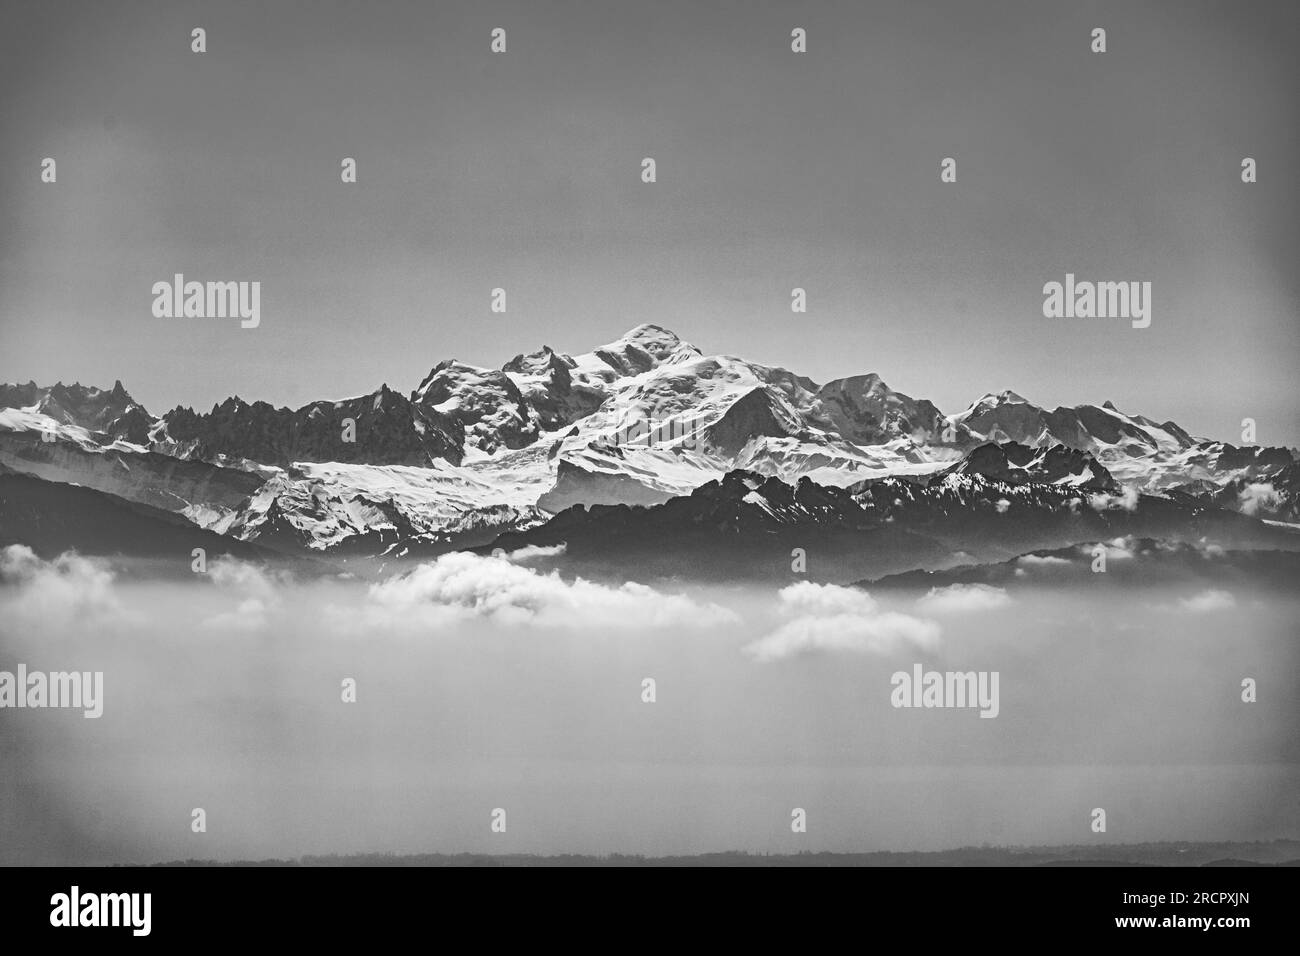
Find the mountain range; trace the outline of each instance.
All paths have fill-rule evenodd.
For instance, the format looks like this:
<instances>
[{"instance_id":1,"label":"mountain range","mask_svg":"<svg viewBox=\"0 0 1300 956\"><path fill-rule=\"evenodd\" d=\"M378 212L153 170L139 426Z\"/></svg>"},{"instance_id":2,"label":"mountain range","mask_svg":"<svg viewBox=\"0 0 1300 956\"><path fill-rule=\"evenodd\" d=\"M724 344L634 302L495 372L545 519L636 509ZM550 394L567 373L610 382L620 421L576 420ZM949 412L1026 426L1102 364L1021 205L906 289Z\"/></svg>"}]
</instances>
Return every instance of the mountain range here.
<instances>
[{"instance_id":1,"label":"mountain range","mask_svg":"<svg viewBox=\"0 0 1300 956\"><path fill-rule=\"evenodd\" d=\"M514 356L498 370L439 360L408 395L382 385L371 394L289 408L232 396L204 412L181 406L155 416L133 399L119 380L109 389L72 385L0 385L0 464L13 476L82 487L175 516L203 531L282 554L395 560L460 548L565 544L569 559L600 569L640 559L670 571L675 556L702 574L764 554L778 556L798 547L835 555L836 574L861 576L958 563L972 556L1001 561L1028 548L1060 546L1103 533L1198 537L1216 533L1240 545L1290 548L1297 516L1297 451L1197 439L1175 423L1121 412L1111 402L1045 410L1010 390L985 394L956 414L894 390L875 372L819 383L785 369L703 352L660 325L642 325L590 352L571 356L549 348ZM0 497L0 540L42 544L29 493L22 523L13 516L11 499ZM716 552L731 533L764 546L718 564Z\"/></svg>"}]
</instances>

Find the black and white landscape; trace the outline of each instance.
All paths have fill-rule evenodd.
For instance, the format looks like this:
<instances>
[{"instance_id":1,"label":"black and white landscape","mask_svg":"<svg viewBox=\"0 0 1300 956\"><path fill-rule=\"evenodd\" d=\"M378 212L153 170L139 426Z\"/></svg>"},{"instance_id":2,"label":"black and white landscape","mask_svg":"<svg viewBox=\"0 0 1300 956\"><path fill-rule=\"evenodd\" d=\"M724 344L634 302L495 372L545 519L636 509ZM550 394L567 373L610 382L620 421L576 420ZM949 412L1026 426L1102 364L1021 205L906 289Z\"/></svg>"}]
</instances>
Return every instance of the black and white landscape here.
<instances>
[{"instance_id":1,"label":"black and white landscape","mask_svg":"<svg viewBox=\"0 0 1300 956\"><path fill-rule=\"evenodd\" d=\"M797 571L811 580L844 584L901 571L1003 561L1026 552L1134 536L1196 545L1286 552L1300 547L1300 475L1295 450L1194 437L1176 423L1124 413L1108 402L1045 410L1010 390L985 394L960 411L945 415L932 402L893 391L875 371L818 384L797 372L703 351L663 327L646 324L576 357L545 346L488 369L444 359L409 393L383 385L371 394L286 408L233 396L203 412L181 405L156 416L137 403L119 380L109 389L76 385L0 385L0 463L5 469L4 538L50 559L63 551L174 560L188 572L187 543L231 556L300 561L380 575L443 553L543 547L585 575L623 578L781 582ZM811 552L802 570L793 550Z\"/></svg>"},{"instance_id":2,"label":"black and white landscape","mask_svg":"<svg viewBox=\"0 0 1300 956\"><path fill-rule=\"evenodd\" d=\"M1123 842L1283 838L1294 824L1295 738L1291 706L1241 702L1241 679L1255 675L1269 695L1294 668L1300 546L1294 449L1226 444L1102 404L1045 410L1010 391L984 395L954 414L894 391L874 372L820 384L794 372L701 351L660 326L642 325L610 343L573 356L544 347L489 369L443 360L409 393L390 390L290 409L233 397L207 411L148 412L122 387L9 385L0 390L0 511L7 654L53 664L70 653L107 677L103 730L87 738L81 721L7 726L7 741L28 785L74 795L85 773L105 782L84 805L39 803L9 790L27 840L7 844L17 860L227 858L373 852L643 853L947 850L971 844L1081 844L1094 808L1125 816ZM998 671L996 717L891 707L891 675L916 663L941 671ZM156 824L197 789L221 831L162 833ZM50 843L54 813L84 816L73 843ZM802 835L783 822L794 807L819 820ZM489 830L488 810L511 812L504 835ZM356 702L342 703L343 680L356 681Z\"/></svg>"},{"instance_id":3,"label":"black and white landscape","mask_svg":"<svg viewBox=\"0 0 1300 956\"><path fill-rule=\"evenodd\" d=\"M567 854L756 862L752 854L872 863L1288 862L1300 838L1300 448L1296 250L1294 7L1262 4L1243 19L1214 4L1141 3L1086 12L1065 4L350 4L302 5L16 5L0 62L35 85L23 98L1 83L0 384L0 865L243 860L525 862Z\"/></svg>"}]
</instances>

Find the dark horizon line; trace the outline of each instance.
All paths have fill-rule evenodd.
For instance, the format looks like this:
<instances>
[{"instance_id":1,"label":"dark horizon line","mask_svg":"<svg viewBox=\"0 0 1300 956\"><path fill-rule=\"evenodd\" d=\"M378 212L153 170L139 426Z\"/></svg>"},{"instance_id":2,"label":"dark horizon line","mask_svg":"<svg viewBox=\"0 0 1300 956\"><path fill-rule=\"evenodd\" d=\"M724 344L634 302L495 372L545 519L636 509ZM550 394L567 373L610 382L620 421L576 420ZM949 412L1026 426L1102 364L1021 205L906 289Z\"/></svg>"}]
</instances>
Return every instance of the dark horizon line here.
<instances>
[{"instance_id":1,"label":"dark horizon line","mask_svg":"<svg viewBox=\"0 0 1300 956\"><path fill-rule=\"evenodd\" d=\"M875 850L861 851L807 850L787 852L728 850L656 855L619 852L601 853L494 853L465 851L454 853L406 853L379 851L344 854L305 854L297 857L244 860L187 859L143 864L109 864L116 867L170 868L175 867L225 867L428 866L480 861L485 865L568 863L582 865L620 865L693 864L738 865L746 862L800 864L826 859L844 865L887 865L1078 866L1160 866L1148 858L1170 854L1197 854L1211 858L1191 865L1300 866L1300 837L1278 837L1271 840L1241 841L1155 841L1101 844L1046 844L972 845L940 850ZM1226 853L1277 849L1284 858L1274 861L1215 855L1216 851ZM965 859L946 864L937 861L944 857L967 857L983 855L1007 857L1005 861L980 863ZM1149 857L1145 860L1114 859L1137 853ZM901 863L901 857L933 862Z\"/></svg>"}]
</instances>

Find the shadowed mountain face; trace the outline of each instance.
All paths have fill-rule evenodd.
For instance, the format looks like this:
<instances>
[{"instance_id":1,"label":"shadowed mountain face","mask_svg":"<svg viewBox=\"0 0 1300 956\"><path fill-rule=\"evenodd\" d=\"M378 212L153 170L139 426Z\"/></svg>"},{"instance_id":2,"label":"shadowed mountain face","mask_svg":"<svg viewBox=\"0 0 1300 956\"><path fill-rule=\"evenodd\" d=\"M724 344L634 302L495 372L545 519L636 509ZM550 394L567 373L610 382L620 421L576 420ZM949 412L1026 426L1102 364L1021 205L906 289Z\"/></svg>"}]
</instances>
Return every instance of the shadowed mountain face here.
<instances>
[{"instance_id":1,"label":"shadowed mountain face","mask_svg":"<svg viewBox=\"0 0 1300 956\"><path fill-rule=\"evenodd\" d=\"M831 426L846 440L865 445L881 443L898 438L915 436L925 440L940 441L946 422L945 416L930 401L913 399L888 387L876 373L831 381L818 390L817 398Z\"/></svg>"},{"instance_id":2,"label":"shadowed mountain face","mask_svg":"<svg viewBox=\"0 0 1300 956\"><path fill-rule=\"evenodd\" d=\"M86 555L119 556L160 559L176 575L190 574L191 551L202 547L207 558L226 555L249 560L273 560L276 556L262 547L208 531L172 513L86 488L48 481L13 472L0 465L0 547L21 543L48 560L70 549Z\"/></svg>"},{"instance_id":3,"label":"shadowed mountain face","mask_svg":"<svg viewBox=\"0 0 1300 956\"><path fill-rule=\"evenodd\" d=\"M385 555L422 553L465 535L543 533L536 527L575 506L647 506L698 509L739 470L754 480L780 479L738 495L740 526L779 520L775 536L838 537L863 534L860 511L879 541L850 567L886 564L890 536L900 536L901 554L941 563L956 554L1061 543L1065 534L1152 522L1160 535L1182 522L1182 535L1215 523L1237 535L1243 526L1209 516L1222 511L1283 522L1296 519L1295 452L1279 448L1243 448L1194 438L1178 425L1120 412L1111 402L1045 411L1011 390L986 395L959 413L946 415L931 402L895 391L874 371L819 384L792 371L701 351L662 326L646 324L590 352L570 356L544 346L491 370L452 360L438 361L408 397L385 386L372 394L289 409L231 397L204 414L182 406L154 419L117 383L109 390L79 386L0 385L0 463L51 481L75 482L128 500L174 510L209 530L307 552ZM801 513L804 503L846 489L852 497ZM708 534L712 518L700 515L688 534ZM861 542L844 539L833 547L847 554L861 551Z\"/></svg>"},{"instance_id":4,"label":"shadowed mountain face","mask_svg":"<svg viewBox=\"0 0 1300 956\"><path fill-rule=\"evenodd\" d=\"M38 434L23 432L0 435L0 463L15 471L52 481L71 482L164 510L181 513L194 520L227 514L242 506L265 481L265 473L217 465L198 459L183 459L156 452L116 447L98 448L69 441L44 442Z\"/></svg>"},{"instance_id":5,"label":"shadowed mountain face","mask_svg":"<svg viewBox=\"0 0 1300 956\"><path fill-rule=\"evenodd\" d=\"M232 458L285 467L298 460L355 462L373 464L426 465L436 457L460 461L463 424L417 406L384 386L376 394L335 402L315 402L293 411L259 402L250 405L237 398L229 399L202 416L185 407L172 410L163 419L166 436L191 456L202 459Z\"/></svg>"},{"instance_id":6,"label":"shadowed mountain face","mask_svg":"<svg viewBox=\"0 0 1300 956\"><path fill-rule=\"evenodd\" d=\"M634 479L624 475L588 471L567 461L559 461L557 468L555 485L538 499L538 507L555 515L573 506L596 505L648 505L661 504L674 497L671 493L649 487Z\"/></svg>"},{"instance_id":7,"label":"shadowed mountain face","mask_svg":"<svg viewBox=\"0 0 1300 956\"><path fill-rule=\"evenodd\" d=\"M1057 444L1046 448L1034 448L1014 442L1001 444L989 443L976 448L956 464L943 471L943 475L978 475L993 481L1011 485L1036 484L1065 484L1082 489L1101 491L1116 491L1120 487L1107 470L1089 454Z\"/></svg>"}]
</instances>

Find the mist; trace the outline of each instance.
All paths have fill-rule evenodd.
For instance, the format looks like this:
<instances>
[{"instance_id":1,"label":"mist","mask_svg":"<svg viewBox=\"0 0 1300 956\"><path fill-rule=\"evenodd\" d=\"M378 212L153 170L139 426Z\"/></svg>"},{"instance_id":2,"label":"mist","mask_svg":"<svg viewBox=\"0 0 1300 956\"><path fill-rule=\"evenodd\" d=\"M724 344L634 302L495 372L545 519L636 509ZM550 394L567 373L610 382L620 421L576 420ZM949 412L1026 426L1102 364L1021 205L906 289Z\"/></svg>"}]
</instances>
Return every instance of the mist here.
<instances>
[{"instance_id":1,"label":"mist","mask_svg":"<svg viewBox=\"0 0 1300 956\"><path fill-rule=\"evenodd\" d=\"M378 584L343 578L300 580L248 565L218 564L191 582L142 580L105 564L72 557L44 563L9 549L0 582L0 669L103 671L103 716L86 720L78 710L0 709L0 864L138 863L185 859L236 860L370 852L645 853L931 850L972 846L1292 839L1299 834L1300 745L1295 736L1298 599L1269 593L1152 589L1099 599L1073 590L948 590L918 598L807 584L782 589L605 587L552 573L546 555L503 559L454 554ZM924 669L999 672L1000 702L995 720L969 708L911 709L891 706L891 674ZM1108 832L1091 833L1089 813L1106 808ZM807 833L791 833L791 810L807 811ZM495 808L507 810L506 833L489 828ZM205 810L206 833L191 832L192 809ZM1242 702L1244 678L1257 681L1257 702ZM343 702L346 679L355 681L355 702Z\"/></svg>"}]
</instances>

